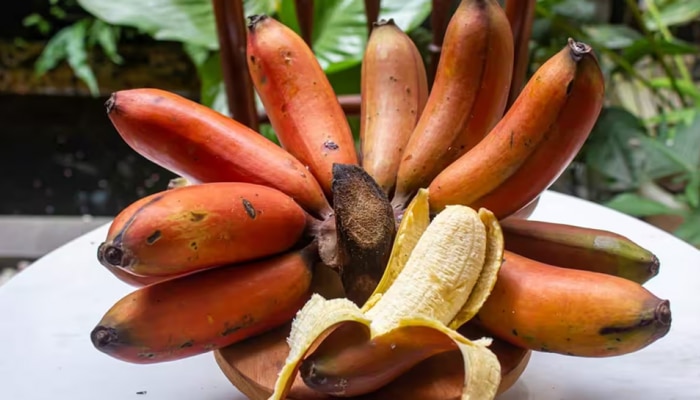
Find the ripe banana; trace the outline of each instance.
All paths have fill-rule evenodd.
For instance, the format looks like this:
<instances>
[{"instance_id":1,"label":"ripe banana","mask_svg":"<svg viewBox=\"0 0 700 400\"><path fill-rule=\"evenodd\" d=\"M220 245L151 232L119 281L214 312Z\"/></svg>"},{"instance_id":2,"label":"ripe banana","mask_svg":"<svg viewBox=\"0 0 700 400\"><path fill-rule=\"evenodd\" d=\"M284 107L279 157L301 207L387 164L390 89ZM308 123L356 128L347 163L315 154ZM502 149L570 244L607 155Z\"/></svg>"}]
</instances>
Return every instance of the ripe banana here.
<instances>
[{"instance_id":1,"label":"ripe banana","mask_svg":"<svg viewBox=\"0 0 700 400\"><path fill-rule=\"evenodd\" d=\"M356 325L343 325L330 335L301 365L300 373L307 386L324 393L334 393L342 384L347 395L357 392L364 392L367 387L382 388L394 379L398 379L420 363L428 362L437 355L441 361L432 367L446 375L463 374L463 362L459 356L454 342L446 338L442 332L418 326L406 327L391 334L378 336L368 342ZM531 351L511 344L495 337L489 348L497 357L500 365L501 379L497 394L503 393L513 385L521 375L529 361ZM459 329L459 333L471 340L476 340L493 335L470 322Z\"/></svg>"},{"instance_id":2,"label":"ripe banana","mask_svg":"<svg viewBox=\"0 0 700 400\"><path fill-rule=\"evenodd\" d=\"M314 294L294 320L289 337L290 353L277 381L272 399L285 399L297 370L301 369L304 382L313 389L334 396L352 396L372 392L382 387L427 357L442 352L458 349L462 354L465 374L461 398L493 399L497 391L501 374L497 357L487 349L488 339L472 342L454 330L473 317L489 294L501 264L503 244L499 224L487 210L476 211L464 206L448 207L429 224L427 191L421 189L408 208L397 233L397 241L384 276L370 300L361 309L345 298L326 300ZM330 362L347 372L348 376L328 376L319 367L339 356L340 362ZM428 226L416 236L415 230ZM312 346L316 350L306 356Z\"/></svg>"},{"instance_id":3,"label":"ripe banana","mask_svg":"<svg viewBox=\"0 0 700 400\"><path fill-rule=\"evenodd\" d=\"M426 106L406 147L399 167L394 200L394 208L403 208L418 189L426 187L435 176L452 162L475 146L502 117L506 104L511 77L514 55L512 34L505 13L496 0L462 0L449 22L445 36L435 78Z\"/></svg>"},{"instance_id":4,"label":"ripe banana","mask_svg":"<svg viewBox=\"0 0 700 400\"><path fill-rule=\"evenodd\" d=\"M425 66L418 50L410 37L406 34L391 20L375 23L366 47L362 64L361 83L360 141L363 167L388 196L392 192L395 185L398 168L404 149L425 105L428 95L428 86Z\"/></svg>"},{"instance_id":5,"label":"ripe banana","mask_svg":"<svg viewBox=\"0 0 700 400\"><path fill-rule=\"evenodd\" d=\"M559 132L556 126L565 122L563 118L577 118L574 114L578 109L568 107L570 98L578 98L577 90L589 91L587 87L577 81L581 76L580 69L582 59L585 66L592 56L590 47L581 43L570 41L568 45L543 64L529 81L514 104L502 119L481 142L442 171L430 184L431 209L436 212L451 204L474 205L482 198L501 186L522 167L539 147L557 139L556 134L569 135L566 131ZM516 210L526 205L541 193L539 189L534 196L517 196L518 205L510 205ZM527 184L541 174L550 175L547 171L538 170L536 174L527 176ZM501 210L489 209L500 219L508 215ZM586 110L581 115L589 124L590 115ZM508 204L513 198L503 196L502 201ZM546 168L560 169L561 165L550 166ZM596 108L595 104L585 108ZM576 106L581 107L578 102L573 102Z\"/></svg>"},{"instance_id":6,"label":"ripe banana","mask_svg":"<svg viewBox=\"0 0 700 400\"><path fill-rule=\"evenodd\" d=\"M500 270L495 287L479 312L478 321L494 335L515 345L533 350L587 357L602 357L622 355L642 349L667 334L671 323L671 313L669 301L660 299L637 283L619 277L587 271L562 268L538 262L506 250L504 264Z\"/></svg>"},{"instance_id":7,"label":"ripe banana","mask_svg":"<svg viewBox=\"0 0 700 400\"><path fill-rule=\"evenodd\" d=\"M563 224L513 219L505 219L501 224L504 234L506 249L525 257L541 262L562 267L603 273L624 278L643 284L659 273L659 260L654 254L625 237L612 232Z\"/></svg>"},{"instance_id":8,"label":"ripe banana","mask_svg":"<svg viewBox=\"0 0 700 400\"><path fill-rule=\"evenodd\" d=\"M347 119L327 78L309 46L295 32L276 20L265 15L250 16L247 44L248 65L253 82L282 146L306 166L317 179L327 196L331 198L332 167L333 163L358 164L353 138Z\"/></svg>"},{"instance_id":9,"label":"ripe banana","mask_svg":"<svg viewBox=\"0 0 700 400\"><path fill-rule=\"evenodd\" d=\"M178 183L217 182L235 181L253 183L273 187L292 197L309 212L320 218L326 218L333 213L319 184L308 172L302 163L277 145L251 129L209 108L170 92L156 89L133 89L115 92L105 104L109 118L125 142L141 155L160 166L186 178Z\"/></svg>"},{"instance_id":10,"label":"ripe banana","mask_svg":"<svg viewBox=\"0 0 700 400\"><path fill-rule=\"evenodd\" d=\"M91 334L92 343L99 350L115 358L132 363L154 363L174 360L192 356L223 347L264 332L289 321L309 297L313 263L317 261L315 245L311 244L305 249L250 263L225 266L200 272L144 287L129 294L117 302L103 317Z\"/></svg>"},{"instance_id":11,"label":"ripe banana","mask_svg":"<svg viewBox=\"0 0 700 400\"><path fill-rule=\"evenodd\" d=\"M574 158L588 137L602 108L604 97L604 78L594 54L589 46L571 42L571 46L576 46L582 55L579 61L575 79L566 103L541 143L512 176L490 193L472 204L472 207L485 207L503 218L515 212L538 196L553 183L564 171Z\"/></svg>"},{"instance_id":12,"label":"ripe banana","mask_svg":"<svg viewBox=\"0 0 700 400\"><path fill-rule=\"evenodd\" d=\"M173 276L225 264L246 261L281 253L289 249L300 241L307 227L308 214L288 196L278 190L263 186L246 183L221 182L195 185L172 189L148 196L134 203L121 212L111 224L106 240L98 249L98 258L103 265L124 269L132 274L148 276Z\"/></svg>"}]
</instances>

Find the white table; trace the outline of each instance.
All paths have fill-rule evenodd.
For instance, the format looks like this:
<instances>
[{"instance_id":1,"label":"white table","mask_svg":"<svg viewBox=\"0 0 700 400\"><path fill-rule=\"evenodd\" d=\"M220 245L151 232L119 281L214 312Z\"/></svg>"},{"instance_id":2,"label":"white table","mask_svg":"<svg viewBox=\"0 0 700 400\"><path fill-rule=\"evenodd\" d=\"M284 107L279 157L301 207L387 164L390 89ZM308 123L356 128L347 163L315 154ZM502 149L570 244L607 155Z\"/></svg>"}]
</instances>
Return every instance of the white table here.
<instances>
[{"instance_id":1,"label":"white table","mask_svg":"<svg viewBox=\"0 0 700 400\"><path fill-rule=\"evenodd\" d=\"M169 363L149 365L134 365L115 360L94 349L89 338L91 329L114 302L133 289L113 277L96 261L96 248L106 235L107 226L103 226L67 244L42 258L0 288L0 399L118 400L125 399L162 400L200 399L205 400L240 400L244 399L220 372L211 353ZM616 231L652 250L661 259L661 273L645 286L660 297L670 299L673 318L671 331L665 337L643 350L629 355L602 359L588 359L536 353L523 376L513 388L501 396L502 400L559 400L610 399L663 400L700 399L700 251L655 228L629 217L594 204L553 192L546 192L531 219L560 222Z\"/></svg>"}]
</instances>

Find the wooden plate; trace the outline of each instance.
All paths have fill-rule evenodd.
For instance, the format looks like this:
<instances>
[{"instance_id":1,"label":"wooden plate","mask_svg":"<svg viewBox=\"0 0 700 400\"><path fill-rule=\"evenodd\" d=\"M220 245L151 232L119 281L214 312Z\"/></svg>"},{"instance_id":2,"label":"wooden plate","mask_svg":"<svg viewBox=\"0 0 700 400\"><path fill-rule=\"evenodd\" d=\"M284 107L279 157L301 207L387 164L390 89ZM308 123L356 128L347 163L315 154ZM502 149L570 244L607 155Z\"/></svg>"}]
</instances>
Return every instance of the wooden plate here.
<instances>
[{"instance_id":1,"label":"wooden plate","mask_svg":"<svg viewBox=\"0 0 700 400\"><path fill-rule=\"evenodd\" d=\"M290 329L290 323L275 330L219 350L215 352L216 361L225 375L241 392L252 400L266 400L271 395L277 376L283 365L289 350L286 340ZM461 354L455 351L438 355L424 361L386 386L375 392L355 398L365 400L394 399L460 399L464 375ZM500 394L512 386L524 370L530 358L530 351L516 348L496 339L491 347L501 361L503 376L499 392ZM323 400L336 398L311 390L306 386L298 375L288 396L288 400Z\"/></svg>"}]
</instances>

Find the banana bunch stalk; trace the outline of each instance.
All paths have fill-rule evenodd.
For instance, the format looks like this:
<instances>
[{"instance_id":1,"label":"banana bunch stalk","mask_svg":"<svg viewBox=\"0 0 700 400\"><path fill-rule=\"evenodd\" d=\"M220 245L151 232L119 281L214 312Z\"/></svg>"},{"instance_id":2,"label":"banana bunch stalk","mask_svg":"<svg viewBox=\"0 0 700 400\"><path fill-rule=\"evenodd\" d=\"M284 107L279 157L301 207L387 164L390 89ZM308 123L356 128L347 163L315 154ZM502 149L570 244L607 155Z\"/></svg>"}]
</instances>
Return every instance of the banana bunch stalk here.
<instances>
[{"instance_id":1,"label":"banana bunch stalk","mask_svg":"<svg viewBox=\"0 0 700 400\"><path fill-rule=\"evenodd\" d=\"M113 276L137 288L109 308L89 335L96 349L119 360L137 364L167 362L213 351L230 380L252 399L288 399L341 397L427 399L443 397L488 400L516 383L534 351L581 357L611 357L638 351L665 336L671 327L671 305L642 286L659 273L659 260L649 250L614 232L526 220L541 195L561 174L584 144L602 108L605 88L602 72L592 47L571 38L525 81L523 69L529 21L517 13L531 13L534 0L517 7L509 0L508 14L496 0L461 0L447 27L434 82L429 91L425 67L413 40L392 20L377 21L366 45L361 72L360 148L356 149L348 121L327 78L309 46L290 28L265 14L249 17L246 57L252 81L279 140L280 146L236 121L181 96L158 89L134 89L115 92L106 103L107 114L119 135L136 153L180 176L160 192L139 199L116 215L103 242L96 249L97 259Z\"/></svg>"}]
</instances>

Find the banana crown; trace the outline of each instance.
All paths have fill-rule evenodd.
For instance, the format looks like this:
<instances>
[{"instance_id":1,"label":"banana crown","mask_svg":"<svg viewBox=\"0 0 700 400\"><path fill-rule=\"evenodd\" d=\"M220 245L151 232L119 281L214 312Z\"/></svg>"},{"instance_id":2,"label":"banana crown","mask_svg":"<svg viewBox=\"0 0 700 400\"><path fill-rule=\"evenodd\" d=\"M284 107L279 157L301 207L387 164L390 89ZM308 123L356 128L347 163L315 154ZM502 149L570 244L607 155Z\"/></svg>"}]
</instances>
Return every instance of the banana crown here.
<instances>
[{"instance_id":1,"label":"banana crown","mask_svg":"<svg viewBox=\"0 0 700 400\"><path fill-rule=\"evenodd\" d=\"M271 399L285 399L299 366L310 349L319 345L326 332L343 324L359 324L367 328L369 339L400 334L402 329L412 327L425 327L439 331L452 341L462 354L466 370L462 399L491 399L495 397L501 378L500 366L495 354L488 349L492 339L485 338L471 342L455 330L475 315L493 288L503 255L503 238L498 222L487 209L477 211L465 206L448 206L430 222L427 190L421 189L407 209L398 230L388 266L382 279L370 298L361 309L346 298L328 300L315 293L299 312L293 322L288 340L290 351L285 364L280 373Z\"/></svg>"}]
</instances>

